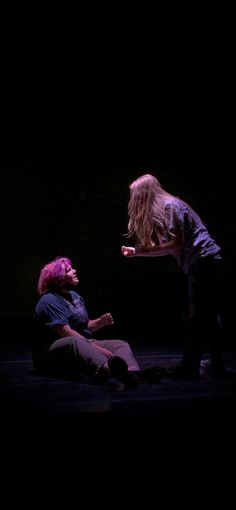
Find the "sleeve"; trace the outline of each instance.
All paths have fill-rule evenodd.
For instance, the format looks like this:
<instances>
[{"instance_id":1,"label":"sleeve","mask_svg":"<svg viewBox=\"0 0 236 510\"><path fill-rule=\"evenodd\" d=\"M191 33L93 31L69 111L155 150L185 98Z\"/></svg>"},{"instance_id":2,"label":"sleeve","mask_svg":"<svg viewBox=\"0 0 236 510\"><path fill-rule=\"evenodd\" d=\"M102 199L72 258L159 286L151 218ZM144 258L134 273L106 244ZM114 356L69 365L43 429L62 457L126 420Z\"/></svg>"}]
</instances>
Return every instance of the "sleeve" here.
<instances>
[{"instance_id":1,"label":"sleeve","mask_svg":"<svg viewBox=\"0 0 236 510\"><path fill-rule=\"evenodd\" d=\"M177 201L173 201L173 202L168 203L165 209L166 223L167 228L168 232L168 240L170 240L172 236L171 237L171 233L182 237L184 232L184 210L181 206Z\"/></svg>"},{"instance_id":2,"label":"sleeve","mask_svg":"<svg viewBox=\"0 0 236 510\"><path fill-rule=\"evenodd\" d=\"M46 302L41 310L41 320L44 324L46 326L50 328L51 328L57 325L65 325L69 324L69 323L65 306L62 305L64 304L57 301L58 302L54 301L55 302Z\"/></svg>"}]
</instances>

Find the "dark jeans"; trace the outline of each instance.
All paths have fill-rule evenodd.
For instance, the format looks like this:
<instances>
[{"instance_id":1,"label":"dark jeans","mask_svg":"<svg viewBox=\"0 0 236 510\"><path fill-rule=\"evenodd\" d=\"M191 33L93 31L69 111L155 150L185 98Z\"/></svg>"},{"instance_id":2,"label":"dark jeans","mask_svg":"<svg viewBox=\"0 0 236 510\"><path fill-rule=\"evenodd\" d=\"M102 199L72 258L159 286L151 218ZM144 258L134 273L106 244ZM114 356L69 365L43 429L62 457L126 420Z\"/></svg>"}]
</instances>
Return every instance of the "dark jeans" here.
<instances>
[{"instance_id":1,"label":"dark jeans","mask_svg":"<svg viewBox=\"0 0 236 510\"><path fill-rule=\"evenodd\" d=\"M212 256L207 256L191 266L188 275L188 291L189 305L187 325L187 342L185 352L183 356L183 363L186 368L194 371L199 369L203 351L208 348L210 355L212 366L215 370L222 370L224 366L223 355L223 344L222 315L220 307L223 270L223 259Z\"/></svg>"}]
</instances>

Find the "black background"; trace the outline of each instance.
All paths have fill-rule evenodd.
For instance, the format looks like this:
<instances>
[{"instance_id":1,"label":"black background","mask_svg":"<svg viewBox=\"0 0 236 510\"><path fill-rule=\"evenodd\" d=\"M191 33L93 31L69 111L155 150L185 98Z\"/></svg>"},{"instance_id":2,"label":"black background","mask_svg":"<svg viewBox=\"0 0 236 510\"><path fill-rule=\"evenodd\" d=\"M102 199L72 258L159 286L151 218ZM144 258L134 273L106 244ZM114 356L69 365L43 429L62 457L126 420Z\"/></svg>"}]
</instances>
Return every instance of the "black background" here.
<instances>
[{"instance_id":1,"label":"black background","mask_svg":"<svg viewBox=\"0 0 236 510\"><path fill-rule=\"evenodd\" d=\"M184 327L181 318L185 304L186 279L171 257L148 259L125 259L120 252L121 245L126 243L127 209L130 181L144 173L155 173L164 188L186 200L197 210L223 252L226 271L225 285L222 297L225 313L226 345L234 344L229 332L233 324L233 305L229 294L233 285L234 267L233 241L235 232L233 208L235 196L231 175L234 171L230 161L232 138L226 119L219 111L188 110L185 104L185 112L162 111L162 117L157 110L136 110L129 114L114 110L105 112L101 110L80 111L74 119L50 118L18 118L3 124L0 144L1 154L0 200L2 269L1 273L1 313L5 331L11 332L12 339L21 327L22 335L28 334L37 297L37 280L42 266L57 255L64 255L71 258L80 278L79 290L84 298L91 318L107 311L112 312L116 323L112 329L103 330L107 337L121 337L157 345L183 345Z\"/></svg>"}]
</instances>

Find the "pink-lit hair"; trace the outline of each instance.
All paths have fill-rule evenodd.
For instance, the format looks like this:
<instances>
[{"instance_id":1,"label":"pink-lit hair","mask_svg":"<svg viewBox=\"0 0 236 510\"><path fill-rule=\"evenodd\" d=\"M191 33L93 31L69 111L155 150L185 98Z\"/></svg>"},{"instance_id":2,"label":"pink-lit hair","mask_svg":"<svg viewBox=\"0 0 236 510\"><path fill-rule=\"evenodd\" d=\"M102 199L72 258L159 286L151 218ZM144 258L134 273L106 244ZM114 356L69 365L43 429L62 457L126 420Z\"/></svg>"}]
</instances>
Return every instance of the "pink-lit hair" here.
<instances>
[{"instance_id":1,"label":"pink-lit hair","mask_svg":"<svg viewBox=\"0 0 236 510\"><path fill-rule=\"evenodd\" d=\"M148 246L152 245L152 238L154 231L158 238L163 233L168 230L165 213L165 205L166 201L174 200L177 198L164 190L156 177L150 174L144 174L130 184L130 198L128 206L129 221L128 226L128 238L134 234L135 234L138 241L144 246ZM171 231L169 235L173 235Z\"/></svg>"},{"instance_id":2,"label":"pink-lit hair","mask_svg":"<svg viewBox=\"0 0 236 510\"><path fill-rule=\"evenodd\" d=\"M65 275L68 268L72 266L70 259L66 257L58 257L46 264L42 269L40 273L37 289L39 294L42 295L49 291L55 291L59 290L62 286Z\"/></svg>"}]
</instances>

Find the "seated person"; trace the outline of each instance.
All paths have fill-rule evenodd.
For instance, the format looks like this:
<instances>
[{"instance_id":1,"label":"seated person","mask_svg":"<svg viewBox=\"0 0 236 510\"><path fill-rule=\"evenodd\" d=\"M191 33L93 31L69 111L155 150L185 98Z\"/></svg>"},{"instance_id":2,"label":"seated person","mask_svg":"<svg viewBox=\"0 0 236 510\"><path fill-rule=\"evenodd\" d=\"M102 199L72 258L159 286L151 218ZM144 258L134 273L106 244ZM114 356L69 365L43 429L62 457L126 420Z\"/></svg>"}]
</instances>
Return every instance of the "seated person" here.
<instances>
[{"instance_id":1,"label":"seated person","mask_svg":"<svg viewBox=\"0 0 236 510\"><path fill-rule=\"evenodd\" d=\"M41 297L37 303L34 316L37 332L33 348L33 358L35 367L42 372L54 375L76 377L85 375L89 376L98 383L105 383L111 377L115 377L127 387L136 387L138 380L139 366L129 345L126 341L113 339L109 340L97 340L92 334L107 325L114 324L111 313L107 313L96 319L90 320L83 300L74 288L79 284L79 280L70 260L66 257L57 257L42 268L38 282L38 291Z\"/></svg>"}]
</instances>

